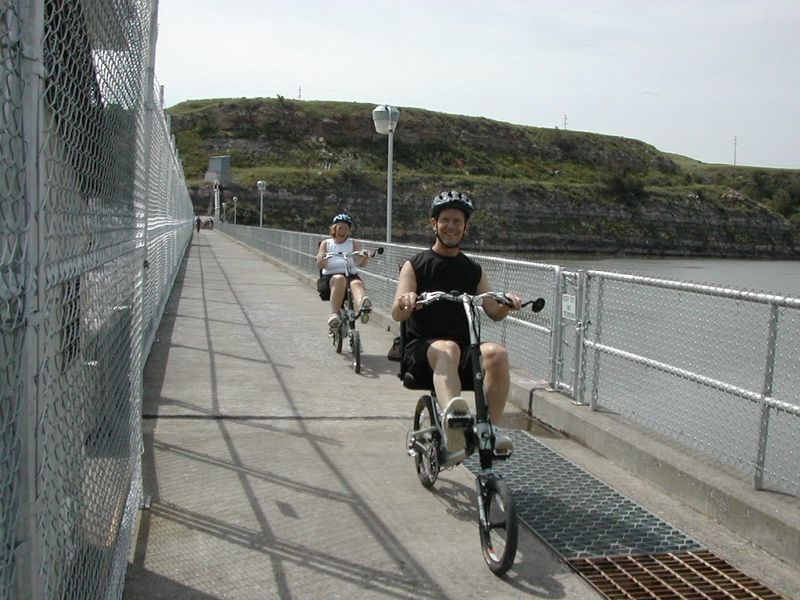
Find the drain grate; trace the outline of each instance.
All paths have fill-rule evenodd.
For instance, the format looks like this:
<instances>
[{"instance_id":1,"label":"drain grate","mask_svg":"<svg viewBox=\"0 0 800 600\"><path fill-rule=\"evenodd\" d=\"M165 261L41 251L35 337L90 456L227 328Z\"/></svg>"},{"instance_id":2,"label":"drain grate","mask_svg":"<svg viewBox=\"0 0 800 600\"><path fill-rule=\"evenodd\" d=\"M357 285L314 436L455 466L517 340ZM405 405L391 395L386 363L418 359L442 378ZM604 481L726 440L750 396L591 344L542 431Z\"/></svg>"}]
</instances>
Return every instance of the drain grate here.
<instances>
[{"instance_id":1,"label":"drain grate","mask_svg":"<svg viewBox=\"0 0 800 600\"><path fill-rule=\"evenodd\" d=\"M679 599L728 600L734 599L785 600L782 596L737 570L724 560L705 550L694 552L631 556L570 559L568 563L601 593L611 600L623 599L630 600L675 600Z\"/></svg>"}]
</instances>

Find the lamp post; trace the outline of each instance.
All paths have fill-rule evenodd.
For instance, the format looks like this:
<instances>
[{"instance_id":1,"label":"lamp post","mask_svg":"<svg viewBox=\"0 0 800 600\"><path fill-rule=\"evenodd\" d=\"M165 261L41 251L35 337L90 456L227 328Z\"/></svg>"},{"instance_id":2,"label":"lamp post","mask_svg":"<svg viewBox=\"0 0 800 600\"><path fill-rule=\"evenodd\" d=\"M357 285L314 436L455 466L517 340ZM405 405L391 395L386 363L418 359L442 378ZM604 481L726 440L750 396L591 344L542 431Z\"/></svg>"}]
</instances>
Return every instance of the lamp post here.
<instances>
[{"instance_id":1,"label":"lamp post","mask_svg":"<svg viewBox=\"0 0 800 600\"><path fill-rule=\"evenodd\" d=\"M214 180L214 207L213 216L215 220L219 220L220 216L219 212L220 210L220 185L218 180Z\"/></svg>"},{"instance_id":2,"label":"lamp post","mask_svg":"<svg viewBox=\"0 0 800 600\"><path fill-rule=\"evenodd\" d=\"M395 107L387 105L379 105L372 112L373 119L376 131L382 135L388 135L388 156L387 179L387 205L386 228L386 241L391 243L392 225L392 182L393 160L393 134L396 128L399 118L399 109Z\"/></svg>"},{"instance_id":3,"label":"lamp post","mask_svg":"<svg viewBox=\"0 0 800 600\"><path fill-rule=\"evenodd\" d=\"M263 227L263 195L267 185L266 181L260 179L257 183L257 187L260 193L260 209L259 228Z\"/></svg>"},{"instance_id":4,"label":"lamp post","mask_svg":"<svg viewBox=\"0 0 800 600\"><path fill-rule=\"evenodd\" d=\"M233 196L232 201L233 201L234 213L234 225L236 225L237 221L237 208L238 196Z\"/></svg>"}]
</instances>

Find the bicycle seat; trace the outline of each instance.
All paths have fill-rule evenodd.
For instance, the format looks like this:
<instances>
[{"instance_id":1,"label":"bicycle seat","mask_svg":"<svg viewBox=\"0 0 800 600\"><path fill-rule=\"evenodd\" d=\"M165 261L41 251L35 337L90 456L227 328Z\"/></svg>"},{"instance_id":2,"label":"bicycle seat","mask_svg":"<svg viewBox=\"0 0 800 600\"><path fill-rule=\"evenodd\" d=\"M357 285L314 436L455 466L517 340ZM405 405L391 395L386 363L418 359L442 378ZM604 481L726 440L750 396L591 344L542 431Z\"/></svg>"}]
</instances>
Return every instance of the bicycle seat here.
<instances>
[{"instance_id":1,"label":"bicycle seat","mask_svg":"<svg viewBox=\"0 0 800 600\"><path fill-rule=\"evenodd\" d=\"M417 381L417 379L413 374L409 372L403 373L401 378L404 386L408 389L415 390L430 390L433 388L432 377L427 381Z\"/></svg>"}]
</instances>

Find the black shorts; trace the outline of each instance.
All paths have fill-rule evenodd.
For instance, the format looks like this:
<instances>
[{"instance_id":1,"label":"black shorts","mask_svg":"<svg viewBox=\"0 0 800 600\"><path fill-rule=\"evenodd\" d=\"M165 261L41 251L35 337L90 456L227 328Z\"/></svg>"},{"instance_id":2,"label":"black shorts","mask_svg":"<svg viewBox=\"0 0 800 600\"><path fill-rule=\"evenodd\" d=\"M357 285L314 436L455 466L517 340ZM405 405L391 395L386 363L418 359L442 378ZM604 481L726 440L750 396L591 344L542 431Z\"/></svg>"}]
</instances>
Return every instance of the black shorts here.
<instances>
[{"instance_id":1,"label":"black shorts","mask_svg":"<svg viewBox=\"0 0 800 600\"><path fill-rule=\"evenodd\" d=\"M324 301L330 300L331 291L330 288L330 279L335 274L330 274L328 275L321 275L317 282L317 287L320 298ZM358 274L347 276L348 282L355 280L362 280Z\"/></svg>"},{"instance_id":2,"label":"black shorts","mask_svg":"<svg viewBox=\"0 0 800 600\"><path fill-rule=\"evenodd\" d=\"M405 346L402 359L402 373L409 373L414 377L415 387L433 390L433 373L427 358L427 351L434 339L417 339L411 341ZM464 363L464 357L469 346L468 343L457 342L460 348L462 361L459 370L459 374L462 390L473 390L472 370L470 365Z\"/></svg>"}]
</instances>

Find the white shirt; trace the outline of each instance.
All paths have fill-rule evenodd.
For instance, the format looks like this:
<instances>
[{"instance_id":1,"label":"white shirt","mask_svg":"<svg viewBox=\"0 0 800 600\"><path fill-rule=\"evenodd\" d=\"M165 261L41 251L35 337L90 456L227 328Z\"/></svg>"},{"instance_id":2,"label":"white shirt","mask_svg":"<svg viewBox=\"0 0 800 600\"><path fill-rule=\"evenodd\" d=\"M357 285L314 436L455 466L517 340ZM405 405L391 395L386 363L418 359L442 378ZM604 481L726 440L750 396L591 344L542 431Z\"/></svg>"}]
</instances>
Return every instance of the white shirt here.
<instances>
[{"instance_id":1,"label":"white shirt","mask_svg":"<svg viewBox=\"0 0 800 600\"><path fill-rule=\"evenodd\" d=\"M322 270L323 275L340 274L345 274L347 271L346 261L350 263L350 275L358 274L357 266L352 256L346 259L342 256L332 256L327 259L326 266ZM350 237L342 243L337 243L330 237L326 242L327 253L348 253L353 252L353 241Z\"/></svg>"}]
</instances>

